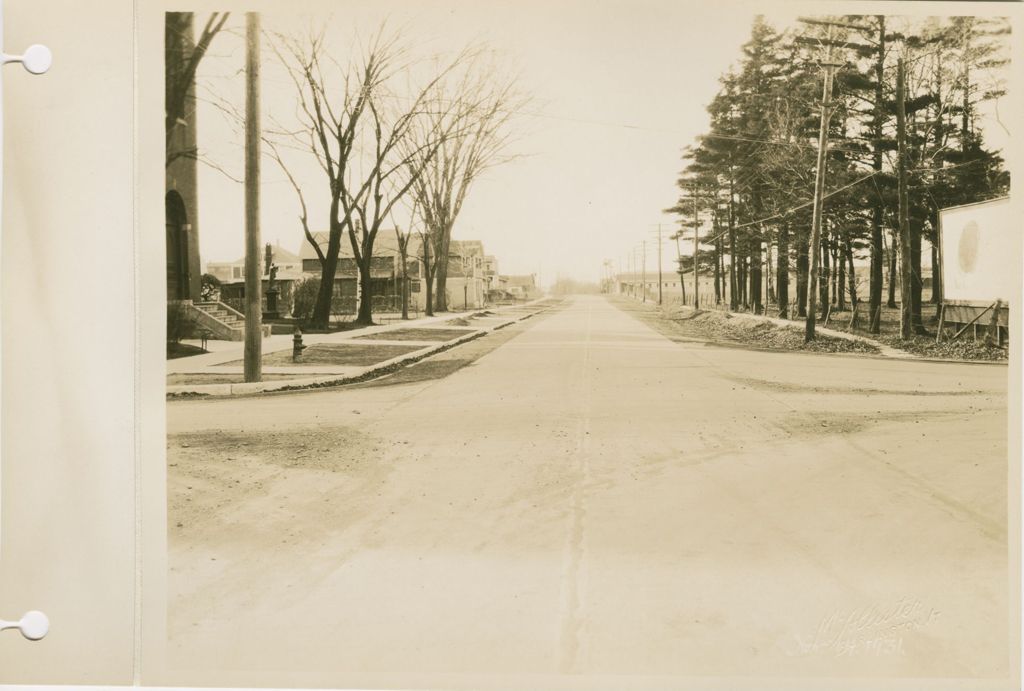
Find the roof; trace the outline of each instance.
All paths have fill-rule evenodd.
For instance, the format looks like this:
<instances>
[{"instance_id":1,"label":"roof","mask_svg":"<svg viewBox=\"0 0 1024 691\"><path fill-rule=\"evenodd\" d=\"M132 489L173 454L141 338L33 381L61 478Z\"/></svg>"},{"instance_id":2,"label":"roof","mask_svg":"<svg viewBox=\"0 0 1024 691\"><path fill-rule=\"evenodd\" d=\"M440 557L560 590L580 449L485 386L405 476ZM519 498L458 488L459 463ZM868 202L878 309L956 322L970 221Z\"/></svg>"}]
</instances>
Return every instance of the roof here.
<instances>
[{"instance_id":1,"label":"roof","mask_svg":"<svg viewBox=\"0 0 1024 691\"><path fill-rule=\"evenodd\" d=\"M275 264L298 263L301 261L300 256L282 247L278 244L272 244L273 256L273 260ZM244 265L245 261L244 256L233 262L209 262L215 264L227 264ZM262 263L265 251L261 249L260 256L261 263Z\"/></svg>"},{"instance_id":2,"label":"roof","mask_svg":"<svg viewBox=\"0 0 1024 691\"><path fill-rule=\"evenodd\" d=\"M449 255L466 256L484 256L483 245L482 241L476 240L452 240L450 244L449 251Z\"/></svg>"},{"instance_id":3,"label":"roof","mask_svg":"<svg viewBox=\"0 0 1024 691\"><path fill-rule=\"evenodd\" d=\"M939 209L940 212L951 211L973 206L986 205L1009 201L1010 197L1008 195L994 198L960 205L945 207Z\"/></svg>"},{"instance_id":4,"label":"roof","mask_svg":"<svg viewBox=\"0 0 1024 691\"><path fill-rule=\"evenodd\" d=\"M613 280L624 282L636 282L645 281L655 283L659 282L659 274L657 268L643 272L624 272L615 274ZM675 269L664 268L662 272L662 277L663 281L678 281L679 271ZM685 273L688 279L692 276L692 268L688 268ZM703 278L705 273L701 273Z\"/></svg>"},{"instance_id":5,"label":"roof","mask_svg":"<svg viewBox=\"0 0 1024 691\"><path fill-rule=\"evenodd\" d=\"M380 229L375 239L373 252L373 256L396 256L400 254L395 229ZM339 249L339 257L346 258L353 257L351 243L347 233L343 233ZM311 244L307 240L302 243L299 256L303 260L308 259L312 260L319 259ZM320 247L322 251L326 252L329 238L329 233L325 231L312 233L314 239ZM409 257L419 256L420 251L420 241L418 236L414 235L409 239L408 250Z\"/></svg>"},{"instance_id":6,"label":"roof","mask_svg":"<svg viewBox=\"0 0 1024 691\"><path fill-rule=\"evenodd\" d=\"M395 230L389 228L379 230L374 242L373 256L396 256L400 254ZM484 256L482 240L456 240L452 239L449 248L449 256ZM419 236L415 234L409 238L408 252L409 258L418 257L421 253L421 244ZM350 259L353 255L351 245L348 234L344 232L339 249L339 257ZM312 246L307 240L302 243L299 256L302 260L311 259L318 259L317 255ZM326 252L329 236L329 232L313 232L313 237L322 250Z\"/></svg>"},{"instance_id":7,"label":"roof","mask_svg":"<svg viewBox=\"0 0 1024 691\"><path fill-rule=\"evenodd\" d=\"M300 281L306 279L306 274L298 271L280 271L275 278L275 282L296 281ZM232 285L245 283L245 278L233 278L229 279L221 279L221 285ZM261 277L261 281L265 283L269 280L267 275L265 274Z\"/></svg>"},{"instance_id":8,"label":"roof","mask_svg":"<svg viewBox=\"0 0 1024 691\"><path fill-rule=\"evenodd\" d=\"M528 286L532 287L535 286L535 276L532 274L528 275L509 275L501 276L501 280L506 280L510 286Z\"/></svg>"}]
</instances>

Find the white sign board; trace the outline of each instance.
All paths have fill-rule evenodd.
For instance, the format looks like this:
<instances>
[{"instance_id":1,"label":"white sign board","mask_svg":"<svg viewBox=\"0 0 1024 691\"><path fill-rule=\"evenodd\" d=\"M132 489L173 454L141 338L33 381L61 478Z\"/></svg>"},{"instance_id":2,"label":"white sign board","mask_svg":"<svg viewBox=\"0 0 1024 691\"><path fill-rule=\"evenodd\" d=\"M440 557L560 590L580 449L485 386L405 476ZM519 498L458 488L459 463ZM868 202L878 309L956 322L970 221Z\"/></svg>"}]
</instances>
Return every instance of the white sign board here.
<instances>
[{"instance_id":1,"label":"white sign board","mask_svg":"<svg viewBox=\"0 0 1024 691\"><path fill-rule=\"evenodd\" d=\"M996 200L940 210L943 299L948 302L991 304L998 299L1006 303L1018 294L1016 256L1021 226L1018 219L1012 218L1009 197Z\"/></svg>"}]
</instances>

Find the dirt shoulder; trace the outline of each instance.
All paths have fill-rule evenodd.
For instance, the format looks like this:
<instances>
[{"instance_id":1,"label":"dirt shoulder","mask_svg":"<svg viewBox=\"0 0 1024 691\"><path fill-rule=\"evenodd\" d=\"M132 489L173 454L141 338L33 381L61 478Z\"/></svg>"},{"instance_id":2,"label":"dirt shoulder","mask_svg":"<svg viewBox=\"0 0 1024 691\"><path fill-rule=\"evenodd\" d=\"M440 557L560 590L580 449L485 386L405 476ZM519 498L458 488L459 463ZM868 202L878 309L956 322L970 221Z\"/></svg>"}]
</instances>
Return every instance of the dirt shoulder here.
<instances>
[{"instance_id":1,"label":"dirt shoulder","mask_svg":"<svg viewBox=\"0 0 1024 691\"><path fill-rule=\"evenodd\" d=\"M972 339L964 338L953 341L947 339L937 344L934 335L920 335L906 342L895 336L887 336L875 337L881 342L889 346L922 358L941 359L955 361L974 361L1007 362L1009 349L988 345L981 341L976 342Z\"/></svg>"},{"instance_id":2,"label":"dirt shoulder","mask_svg":"<svg viewBox=\"0 0 1024 691\"><path fill-rule=\"evenodd\" d=\"M690 310L680 311L670 307L663 310L654 305L646 305L624 298L612 298L616 306L668 337L704 341L712 344L735 346L761 350L798 352L879 354L879 348L869 342L819 335L813 342L805 343L802 329L777 325L771 322L732 316L728 313L717 311L694 312Z\"/></svg>"}]
</instances>

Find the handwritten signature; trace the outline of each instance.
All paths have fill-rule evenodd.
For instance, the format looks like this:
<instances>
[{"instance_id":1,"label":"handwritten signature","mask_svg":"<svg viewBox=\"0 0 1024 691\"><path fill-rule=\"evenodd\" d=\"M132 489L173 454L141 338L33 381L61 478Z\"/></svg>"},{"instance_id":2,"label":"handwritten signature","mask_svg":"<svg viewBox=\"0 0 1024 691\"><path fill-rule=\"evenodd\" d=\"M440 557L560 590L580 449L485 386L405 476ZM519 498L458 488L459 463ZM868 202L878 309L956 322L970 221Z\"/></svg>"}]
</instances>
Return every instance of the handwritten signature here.
<instances>
[{"instance_id":1,"label":"handwritten signature","mask_svg":"<svg viewBox=\"0 0 1024 691\"><path fill-rule=\"evenodd\" d=\"M796 648L793 655L830 654L838 656L873 655L905 655L904 636L907 632L918 631L935 624L942 613L916 599L902 598L894 603L877 603L849 609L838 609L822 618L812 636L795 635Z\"/></svg>"}]
</instances>

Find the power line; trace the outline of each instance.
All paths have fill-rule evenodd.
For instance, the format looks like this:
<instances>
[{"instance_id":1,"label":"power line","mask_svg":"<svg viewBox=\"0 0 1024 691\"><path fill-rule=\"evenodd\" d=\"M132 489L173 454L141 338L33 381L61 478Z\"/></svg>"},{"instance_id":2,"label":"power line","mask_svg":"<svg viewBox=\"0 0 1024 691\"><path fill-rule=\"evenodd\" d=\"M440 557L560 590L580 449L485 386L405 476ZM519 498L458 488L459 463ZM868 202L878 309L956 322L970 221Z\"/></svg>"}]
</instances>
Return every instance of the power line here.
<instances>
[{"instance_id":1,"label":"power line","mask_svg":"<svg viewBox=\"0 0 1024 691\"><path fill-rule=\"evenodd\" d=\"M753 225L757 225L782 218L809 206L814 203L812 199L785 210L760 219L733 226L732 230L736 230ZM985 162L979 159L940 168L921 168L907 171L908 174L923 173L940 173L968 165ZM881 174L887 174L887 171L874 171L826 194L822 198L826 199L869 179ZM702 239L706 243L713 242L727 234L730 229L726 229L716 235Z\"/></svg>"}]
</instances>

